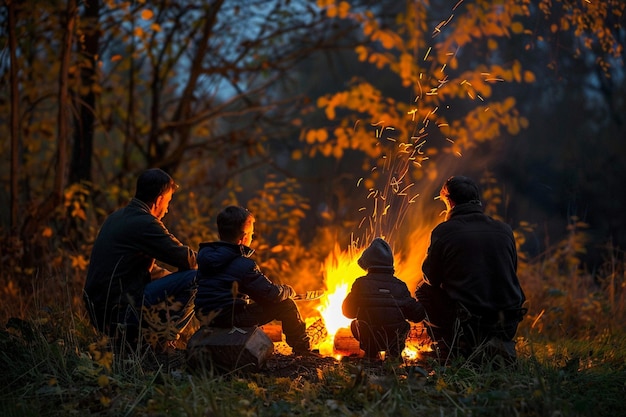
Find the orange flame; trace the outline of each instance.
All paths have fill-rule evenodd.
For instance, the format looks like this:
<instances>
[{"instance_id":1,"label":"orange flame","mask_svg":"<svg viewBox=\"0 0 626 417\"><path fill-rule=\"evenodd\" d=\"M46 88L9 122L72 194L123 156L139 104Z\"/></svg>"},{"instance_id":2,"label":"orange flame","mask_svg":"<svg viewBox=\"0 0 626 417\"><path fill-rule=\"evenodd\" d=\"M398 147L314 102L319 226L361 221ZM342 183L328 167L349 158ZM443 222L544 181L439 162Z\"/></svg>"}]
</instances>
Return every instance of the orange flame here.
<instances>
[{"instance_id":1,"label":"orange flame","mask_svg":"<svg viewBox=\"0 0 626 417\"><path fill-rule=\"evenodd\" d=\"M324 296L320 300L320 304L317 308L324 322L328 336L324 341L320 342L318 348L323 355L332 355L334 352L334 338L339 329L344 328L349 328L351 320L345 317L342 312L342 305L344 300L351 288L353 282L360 276L364 275L364 271L358 265L356 261L361 253L355 254L350 250L342 252L337 245L334 251L327 257L322 268L326 289Z\"/></svg>"},{"instance_id":2,"label":"orange flame","mask_svg":"<svg viewBox=\"0 0 626 417\"><path fill-rule=\"evenodd\" d=\"M335 335L342 329L350 327L351 320L343 316L342 305L354 282L359 277L363 276L367 273L358 265L357 261L365 248L357 249L352 246L347 250L343 251L336 245L333 252L328 255L322 267L325 285L325 292L320 300L317 309L321 316L328 336L318 343L317 347L322 355L331 356L339 356L334 348ZM428 243L428 225L413 229L410 249L411 255L408 260L403 260L399 254L395 254L400 279L404 279L412 292L421 279L421 262ZM409 360L418 358L421 348L410 340L408 340L402 355Z\"/></svg>"}]
</instances>

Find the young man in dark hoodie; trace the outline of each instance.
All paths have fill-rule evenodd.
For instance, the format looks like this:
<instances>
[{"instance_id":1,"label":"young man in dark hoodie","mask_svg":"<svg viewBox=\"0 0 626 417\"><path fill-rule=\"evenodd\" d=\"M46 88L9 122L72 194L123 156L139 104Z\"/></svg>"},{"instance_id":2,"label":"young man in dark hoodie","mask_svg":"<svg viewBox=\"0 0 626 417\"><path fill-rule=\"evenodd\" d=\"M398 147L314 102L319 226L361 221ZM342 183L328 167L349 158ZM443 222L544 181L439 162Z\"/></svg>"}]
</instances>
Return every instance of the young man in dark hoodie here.
<instances>
[{"instance_id":1,"label":"young man in dark hoodie","mask_svg":"<svg viewBox=\"0 0 626 417\"><path fill-rule=\"evenodd\" d=\"M388 243L381 238L375 238L368 248L364 251L358 261L359 266L367 271L367 275L356 279L352 286L351 290L343 302L342 308L344 316L356 319L351 322L351 331L355 338L359 340L361 349L365 351L365 357L372 359L378 359L380 351L385 351L386 357L398 359L405 347L405 341L410 329L409 321L420 322L425 318L424 307L412 297L406 284L394 275L394 260L392 251Z\"/></svg>"},{"instance_id":2,"label":"young man in dark hoodie","mask_svg":"<svg viewBox=\"0 0 626 417\"><path fill-rule=\"evenodd\" d=\"M426 259L423 263L424 283L418 287L416 294L418 300L424 305L430 325L428 330L443 359L451 354L469 357L482 347L488 358L498 354L512 362L516 357L514 337L519 323L525 311L522 307L525 297L516 273L517 267L516 243L510 226L483 213L478 185L468 177L455 176L448 179L441 189L440 198L446 205L446 220L433 229Z\"/></svg>"},{"instance_id":3,"label":"young man in dark hoodie","mask_svg":"<svg viewBox=\"0 0 626 417\"><path fill-rule=\"evenodd\" d=\"M235 206L228 206L217 215L217 227L220 240L215 242L201 243L198 255L198 291L195 304L197 316L203 324L221 328L242 327L249 327L266 324L274 320L281 321L286 341L297 355L317 356L310 348L310 342L305 323L302 319L298 307L292 298L296 294L291 286L274 284L268 277L263 274L256 263L250 258L254 251L250 247L253 237L255 219L246 208Z\"/></svg>"}]
</instances>

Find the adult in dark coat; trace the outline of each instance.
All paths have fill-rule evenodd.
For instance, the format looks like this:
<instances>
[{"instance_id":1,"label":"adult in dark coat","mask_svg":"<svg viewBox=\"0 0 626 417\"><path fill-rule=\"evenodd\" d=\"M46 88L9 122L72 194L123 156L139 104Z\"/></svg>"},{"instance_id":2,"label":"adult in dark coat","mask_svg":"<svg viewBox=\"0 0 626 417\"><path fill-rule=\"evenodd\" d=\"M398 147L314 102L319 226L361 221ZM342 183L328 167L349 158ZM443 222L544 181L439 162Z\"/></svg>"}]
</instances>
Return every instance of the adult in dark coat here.
<instances>
[{"instance_id":1,"label":"adult in dark coat","mask_svg":"<svg viewBox=\"0 0 626 417\"><path fill-rule=\"evenodd\" d=\"M425 315L423 306L412 297L406 284L394 275L394 260L391 248L383 238L375 238L357 261L360 267L367 271L366 275L356 279L342 305L342 312L346 317L356 319L351 322L351 331L355 338L359 340L361 349L365 351L366 358L377 359L380 351L385 351L386 357L399 358L405 347L406 339L410 329L410 325L408 321L419 322L423 320Z\"/></svg>"},{"instance_id":2,"label":"adult in dark coat","mask_svg":"<svg viewBox=\"0 0 626 417\"><path fill-rule=\"evenodd\" d=\"M254 251L250 246L253 236L255 219L246 208L235 206L228 206L217 215L217 227L220 240L215 242L201 243L198 255L198 291L196 301L196 315L204 325L222 328L241 327L251 327L268 323L274 320L281 321L286 341L297 355L315 355L310 349L310 341L306 331L306 326L293 299L295 292L291 286L284 284L275 284L267 276L262 273L255 261L250 258Z\"/></svg>"},{"instance_id":3,"label":"adult in dark coat","mask_svg":"<svg viewBox=\"0 0 626 417\"><path fill-rule=\"evenodd\" d=\"M440 192L440 197L447 207L446 220L432 230L427 256L422 265L424 283L417 288L416 297L425 306L431 337L443 355L460 354L467 357L480 348L491 356L497 353L510 360L514 360L516 356L514 339L518 325L525 311L522 307L525 297L517 276L517 256L515 238L509 225L483 214L478 185L468 177L456 176L447 180Z\"/></svg>"},{"instance_id":4,"label":"adult in dark coat","mask_svg":"<svg viewBox=\"0 0 626 417\"><path fill-rule=\"evenodd\" d=\"M153 344L160 349L168 349L168 343L176 340L193 316L193 301L195 293L196 252L184 245L169 232L161 220L167 214L172 195L177 186L169 174L159 169L149 169L138 176L135 196L126 206L109 215L103 224L93 245L84 291L84 298L91 322L100 331L112 337L119 349L125 344L132 349L136 349L141 325L150 325L159 334ZM157 265L156 260L178 269L175 273ZM144 310L152 313L148 321L141 307L155 307L156 311Z\"/></svg>"}]
</instances>

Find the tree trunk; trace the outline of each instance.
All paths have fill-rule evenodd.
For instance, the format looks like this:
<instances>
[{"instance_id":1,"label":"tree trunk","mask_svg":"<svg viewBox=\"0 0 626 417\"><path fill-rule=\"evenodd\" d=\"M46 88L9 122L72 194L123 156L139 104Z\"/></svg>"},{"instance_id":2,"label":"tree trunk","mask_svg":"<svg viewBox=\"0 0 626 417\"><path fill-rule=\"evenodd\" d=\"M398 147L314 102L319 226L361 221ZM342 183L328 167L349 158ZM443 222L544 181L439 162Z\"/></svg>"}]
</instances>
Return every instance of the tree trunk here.
<instances>
[{"instance_id":1,"label":"tree trunk","mask_svg":"<svg viewBox=\"0 0 626 417\"><path fill-rule=\"evenodd\" d=\"M69 133L68 118L68 112L70 103L68 89L71 52L76 21L77 9L76 0L68 0L66 11L66 19L61 48L61 61L59 71L58 107L57 122L57 156L53 189L45 200L31 213L27 217L22 228L22 237L27 247L24 260L30 263L32 255L32 244L39 228L44 222L48 220L54 211L62 201L64 189L66 182L67 156L67 141Z\"/></svg>"},{"instance_id":2,"label":"tree trunk","mask_svg":"<svg viewBox=\"0 0 626 417\"><path fill-rule=\"evenodd\" d=\"M8 9L8 30L10 61L10 98L11 102L10 125L11 149L10 182L10 229L12 235L17 229L17 222L19 202L19 174L20 170L19 151L20 140L19 139L19 96L16 53L17 47L15 28L16 11L15 10L15 1L8 1L7 5Z\"/></svg>"},{"instance_id":3,"label":"tree trunk","mask_svg":"<svg viewBox=\"0 0 626 417\"><path fill-rule=\"evenodd\" d=\"M81 54L84 62L81 66L81 86L88 87L83 94L76 92L75 106L78 117L74 117L74 139L70 175L70 182L75 183L83 181L91 182L91 167L93 150L95 110L95 103L96 95L93 89L97 74L97 58L99 51L100 30L98 26L99 14L99 0L84 0L85 10L83 17L83 21L85 37L81 47Z\"/></svg>"}]
</instances>

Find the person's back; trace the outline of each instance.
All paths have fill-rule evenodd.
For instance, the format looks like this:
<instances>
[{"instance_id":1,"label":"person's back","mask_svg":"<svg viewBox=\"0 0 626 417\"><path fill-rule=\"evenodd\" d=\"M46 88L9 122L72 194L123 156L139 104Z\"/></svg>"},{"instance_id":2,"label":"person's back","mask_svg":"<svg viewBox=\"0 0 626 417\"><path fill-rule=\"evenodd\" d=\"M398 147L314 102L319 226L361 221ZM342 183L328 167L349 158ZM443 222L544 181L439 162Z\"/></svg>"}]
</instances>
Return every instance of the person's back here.
<instances>
[{"instance_id":1,"label":"person's back","mask_svg":"<svg viewBox=\"0 0 626 417\"><path fill-rule=\"evenodd\" d=\"M121 329L128 344L133 345L138 342L140 319L143 306L155 306L160 303L174 302L181 303L184 307L179 311L174 307L171 314L178 313L175 327L181 332L192 317L196 259L196 253L173 236L164 225L161 220L167 212L172 195L177 186L169 175L160 169L148 169L138 177L135 196L126 207L117 210L107 217L100 230L92 249L84 290L84 299L92 324L100 331L118 340ZM172 273L156 265L156 260L177 268L178 272ZM163 324L164 328L173 328L168 324Z\"/></svg>"},{"instance_id":2,"label":"person's back","mask_svg":"<svg viewBox=\"0 0 626 417\"><path fill-rule=\"evenodd\" d=\"M248 303L250 299L262 302L271 302L284 300L283 292L290 291L284 287L273 284L260 272L255 262L249 257L253 254L253 250L245 246L223 241L201 243L198 258L199 269L198 274L199 289L196 298L196 310L200 316L207 316L212 312L219 312L223 315L229 317L230 311Z\"/></svg>"},{"instance_id":3,"label":"person's back","mask_svg":"<svg viewBox=\"0 0 626 417\"><path fill-rule=\"evenodd\" d=\"M442 286L451 298L461 303L471 311L496 311L518 308L523 300L523 295L516 276L517 262L515 241L510 227L485 215L479 205L472 204L462 204L456 206L449 219L435 228L432 233L430 255L424 263L423 269L431 285Z\"/></svg>"},{"instance_id":4,"label":"person's back","mask_svg":"<svg viewBox=\"0 0 626 417\"><path fill-rule=\"evenodd\" d=\"M446 221L433 228L427 256L423 263L424 282L416 292L417 298L424 304L429 322L433 324L430 330L431 337L444 352L458 351L465 356L477 348L487 342L500 345L500 353L508 359L513 359L515 355L513 338L524 311L522 307L525 297L517 276L517 256L515 240L510 226L484 214L477 185L469 177L450 177L442 188L440 195L447 208Z\"/></svg>"}]
</instances>

